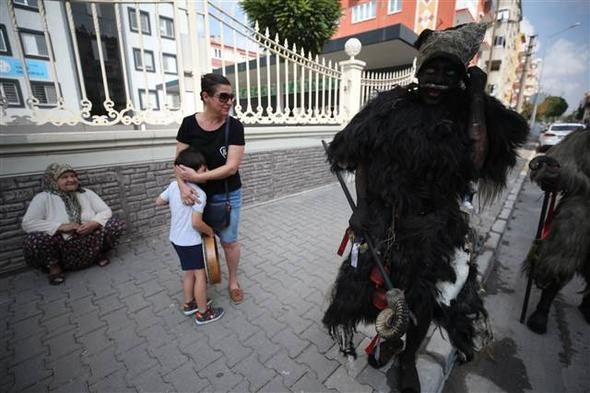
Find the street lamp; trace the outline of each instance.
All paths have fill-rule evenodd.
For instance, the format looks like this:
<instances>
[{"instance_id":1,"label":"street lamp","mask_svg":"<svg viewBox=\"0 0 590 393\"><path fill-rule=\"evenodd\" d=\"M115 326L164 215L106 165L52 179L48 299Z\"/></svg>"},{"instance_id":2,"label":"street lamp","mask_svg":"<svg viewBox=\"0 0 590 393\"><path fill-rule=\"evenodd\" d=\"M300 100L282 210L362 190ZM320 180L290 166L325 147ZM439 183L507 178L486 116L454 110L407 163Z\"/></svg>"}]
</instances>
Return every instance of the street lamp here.
<instances>
[{"instance_id":1,"label":"street lamp","mask_svg":"<svg viewBox=\"0 0 590 393\"><path fill-rule=\"evenodd\" d=\"M548 37L543 50L543 54L541 58L541 68L538 87L537 92L535 95L532 114L531 116L530 125L531 131L533 128L535 123L538 106L538 98L542 91L542 80L545 67L545 59L546 51L549 46L549 43L552 38L558 35L576 27L580 26L581 24L580 22L576 22L568 27L553 34Z\"/></svg>"}]
</instances>

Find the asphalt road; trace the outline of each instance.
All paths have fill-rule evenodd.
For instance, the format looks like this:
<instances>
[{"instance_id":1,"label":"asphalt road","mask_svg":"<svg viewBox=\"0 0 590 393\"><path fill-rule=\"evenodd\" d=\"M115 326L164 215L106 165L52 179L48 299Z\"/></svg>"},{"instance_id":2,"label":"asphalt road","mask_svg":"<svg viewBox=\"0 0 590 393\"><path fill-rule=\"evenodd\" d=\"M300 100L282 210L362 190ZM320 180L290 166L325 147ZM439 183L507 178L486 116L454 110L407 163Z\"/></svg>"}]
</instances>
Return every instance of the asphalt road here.
<instances>
[{"instance_id":1,"label":"asphalt road","mask_svg":"<svg viewBox=\"0 0 590 393\"><path fill-rule=\"evenodd\" d=\"M496 340L488 351L480 352L471 363L456 366L446 382L443 393L485 393L497 392L516 393L520 392L551 393L590 393L590 327L584 320L577 308L582 298L581 292L584 288L584 281L578 276L562 290L552 305L547 333L543 335L533 334L519 319L527 280L520 272L521 263L525 258L536 231L542 200L542 192L527 180L523 186L497 253L497 261L491 276L487 282L485 302L491 318ZM540 296L540 291L533 286L528 311L529 315L533 311Z\"/></svg>"}]
</instances>

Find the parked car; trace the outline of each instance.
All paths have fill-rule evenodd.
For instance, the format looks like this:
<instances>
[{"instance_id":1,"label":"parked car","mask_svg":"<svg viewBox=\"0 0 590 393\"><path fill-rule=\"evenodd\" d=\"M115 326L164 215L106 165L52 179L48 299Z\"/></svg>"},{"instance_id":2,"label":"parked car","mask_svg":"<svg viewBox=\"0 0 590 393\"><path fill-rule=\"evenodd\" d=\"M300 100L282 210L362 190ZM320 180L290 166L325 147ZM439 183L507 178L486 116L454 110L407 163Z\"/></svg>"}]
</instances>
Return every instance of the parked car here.
<instances>
[{"instance_id":1,"label":"parked car","mask_svg":"<svg viewBox=\"0 0 590 393\"><path fill-rule=\"evenodd\" d=\"M558 143L569 134L575 130L584 129L584 125L580 123L554 123L549 126L549 128L540 134L539 139L539 143L538 152L544 152L550 148Z\"/></svg>"}]
</instances>

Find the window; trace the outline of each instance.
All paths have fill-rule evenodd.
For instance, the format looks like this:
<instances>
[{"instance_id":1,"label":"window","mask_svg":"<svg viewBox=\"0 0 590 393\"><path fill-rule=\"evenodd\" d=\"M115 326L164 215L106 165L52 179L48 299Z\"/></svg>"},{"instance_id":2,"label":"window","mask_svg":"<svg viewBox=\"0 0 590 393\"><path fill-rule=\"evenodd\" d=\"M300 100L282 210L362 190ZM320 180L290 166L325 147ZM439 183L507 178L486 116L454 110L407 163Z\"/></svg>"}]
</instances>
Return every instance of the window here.
<instances>
[{"instance_id":1,"label":"window","mask_svg":"<svg viewBox=\"0 0 590 393\"><path fill-rule=\"evenodd\" d=\"M375 0L371 0L371 1L357 5L352 8L352 23L355 23L375 18L376 16L376 9Z\"/></svg>"},{"instance_id":2,"label":"window","mask_svg":"<svg viewBox=\"0 0 590 393\"><path fill-rule=\"evenodd\" d=\"M510 11L507 9L502 9L497 12L497 20L500 21L508 21L510 16Z\"/></svg>"},{"instance_id":3,"label":"window","mask_svg":"<svg viewBox=\"0 0 590 393\"><path fill-rule=\"evenodd\" d=\"M503 36L496 36L494 40L494 46L500 46L504 47L506 46L505 37Z\"/></svg>"},{"instance_id":4,"label":"window","mask_svg":"<svg viewBox=\"0 0 590 393\"><path fill-rule=\"evenodd\" d=\"M151 29L149 17L149 13L145 11L140 11L140 18L141 30L143 34L151 35ZM138 30L135 8L128 8L129 19L130 29L133 32L138 32Z\"/></svg>"},{"instance_id":5,"label":"window","mask_svg":"<svg viewBox=\"0 0 590 393\"><path fill-rule=\"evenodd\" d=\"M502 61L500 60L495 60L491 62L491 65L490 70L493 71L498 71L500 69Z\"/></svg>"},{"instance_id":6,"label":"window","mask_svg":"<svg viewBox=\"0 0 590 393\"><path fill-rule=\"evenodd\" d=\"M39 100L39 105L57 105L57 95L56 90L54 85L50 83L38 82L31 82L31 87L33 96Z\"/></svg>"},{"instance_id":7,"label":"window","mask_svg":"<svg viewBox=\"0 0 590 393\"><path fill-rule=\"evenodd\" d=\"M152 110L153 109L159 110L159 104L157 92L154 90L149 90L148 100L150 101L146 102L145 95L146 92L145 89L139 89L140 109L142 110L146 110L148 105L150 105Z\"/></svg>"},{"instance_id":8,"label":"window","mask_svg":"<svg viewBox=\"0 0 590 393\"><path fill-rule=\"evenodd\" d=\"M388 0L388 14L397 13L395 12L400 12L402 8L401 0Z\"/></svg>"},{"instance_id":9,"label":"window","mask_svg":"<svg viewBox=\"0 0 590 393\"><path fill-rule=\"evenodd\" d=\"M45 37L43 32L30 30L21 29L19 32L21 41L24 49L24 53L25 57L45 59L49 59L48 49L46 44Z\"/></svg>"},{"instance_id":10,"label":"window","mask_svg":"<svg viewBox=\"0 0 590 393\"><path fill-rule=\"evenodd\" d=\"M93 58L98 61L100 59L97 40L93 38L91 41L92 50ZM101 46L103 58L105 62L109 60L108 53L105 41L101 39Z\"/></svg>"},{"instance_id":11,"label":"window","mask_svg":"<svg viewBox=\"0 0 590 393\"><path fill-rule=\"evenodd\" d=\"M221 58L222 56L222 52L220 48L213 48L213 57L216 58Z\"/></svg>"},{"instance_id":12,"label":"window","mask_svg":"<svg viewBox=\"0 0 590 393\"><path fill-rule=\"evenodd\" d=\"M98 18L101 18L102 16L101 6L100 4L96 4L96 13ZM92 5L90 4L86 4L85 7L87 15L92 16Z\"/></svg>"},{"instance_id":13,"label":"window","mask_svg":"<svg viewBox=\"0 0 590 393\"><path fill-rule=\"evenodd\" d=\"M24 104L18 80L6 79L0 79L0 96L6 100L8 107L24 107Z\"/></svg>"},{"instance_id":14,"label":"window","mask_svg":"<svg viewBox=\"0 0 590 393\"><path fill-rule=\"evenodd\" d=\"M12 55L9 41L7 31L4 25L0 25L0 54L10 56Z\"/></svg>"},{"instance_id":15,"label":"window","mask_svg":"<svg viewBox=\"0 0 590 393\"><path fill-rule=\"evenodd\" d=\"M19 8L23 8L35 10L38 10L38 0L13 0L13 4L17 7Z\"/></svg>"},{"instance_id":16,"label":"window","mask_svg":"<svg viewBox=\"0 0 590 393\"><path fill-rule=\"evenodd\" d=\"M167 92L166 97L166 102L167 104L169 109L179 109L180 107L180 95L179 93Z\"/></svg>"},{"instance_id":17,"label":"window","mask_svg":"<svg viewBox=\"0 0 590 393\"><path fill-rule=\"evenodd\" d=\"M145 65L145 71L151 72L155 72L154 57L153 52L148 50L144 50L144 61L142 61L141 54L141 50L137 48L133 48L133 54L135 65L135 69L139 71L143 71L144 69L143 63L147 64Z\"/></svg>"},{"instance_id":18,"label":"window","mask_svg":"<svg viewBox=\"0 0 590 393\"><path fill-rule=\"evenodd\" d=\"M161 37L166 38L174 39L174 24L173 19L168 18L166 17L160 16L160 33Z\"/></svg>"},{"instance_id":19,"label":"window","mask_svg":"<svg viewBox=\"0 0 590 393\"><path fill-rule=\"evenodd\" d=\"M175 55L169 54L162 54L163 62L164 73L171 74L176 74L178 73L177 66L177 59Z\"/></svg>"}]
</instances>

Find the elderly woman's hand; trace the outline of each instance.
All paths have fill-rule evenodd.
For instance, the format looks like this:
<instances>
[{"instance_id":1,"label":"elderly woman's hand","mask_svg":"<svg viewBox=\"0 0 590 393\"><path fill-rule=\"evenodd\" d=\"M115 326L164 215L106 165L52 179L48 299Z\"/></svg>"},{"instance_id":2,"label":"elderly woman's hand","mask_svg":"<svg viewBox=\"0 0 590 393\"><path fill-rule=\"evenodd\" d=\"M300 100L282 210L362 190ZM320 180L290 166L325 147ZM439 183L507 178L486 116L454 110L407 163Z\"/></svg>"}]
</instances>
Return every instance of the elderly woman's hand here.
<instances>
[{"instance_id":1,"label":"elderly woman's hand","mask_svg":"<svg viewBox=\"0 0 590 393\"><path fill-rule=\"evenodd\" d=\"M92 233L100 228L102 226L97 222L93 221L89 221L81 224L76 230L77 234L83 236Z\"/></svg>"},{"instance_id":2,"label":"elderly woman's hand","mask_svg":"<svg viewBox=\"0 0 590 393\"><path fill-rule=\"evenodd\" d=\"M59 226L57 231L61 233L67 233L76 232L78 229L80 225L81 224L73 223L68 223L66 224L62 224Z\"/></svg>"}]
</instances>

